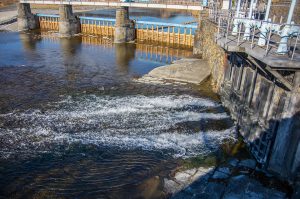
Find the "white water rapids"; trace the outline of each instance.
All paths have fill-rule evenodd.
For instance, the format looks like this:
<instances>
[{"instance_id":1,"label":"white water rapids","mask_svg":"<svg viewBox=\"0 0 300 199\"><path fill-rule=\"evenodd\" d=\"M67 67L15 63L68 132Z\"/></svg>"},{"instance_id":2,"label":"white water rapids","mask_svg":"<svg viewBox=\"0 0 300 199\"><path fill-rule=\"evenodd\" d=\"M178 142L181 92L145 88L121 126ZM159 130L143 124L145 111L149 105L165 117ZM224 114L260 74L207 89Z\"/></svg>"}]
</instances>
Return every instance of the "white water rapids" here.
<instances>
[{"instance_id":1,"label":"white water rapids","mask_svg":"<svg viewBox=\"0 0 300 199\"><path fill-rule=\"evenodd\" d=\"M147 150L158 150L176 157L190 157L202 154L207 154L217 149L225 140L231 139L235 139L235 134L233 129L230 124L225 128L217 130L209 125L204 125L214 120L214 124L223 123L230 120L229 116L223 109L221 105L211 100L187 95L147 96L103 96L87 95L79 97L67 97L63 100L59 102L49 104L45 110L38 109L23 111L17 111L10 113L0 115L0 140L1 144L0 153L2 158L7 158L12 154L21 152L33 154L52 151L54 146L66 146L74 144L93 145L107 147L115 147L128 150L134 150L138 149ZM194 128L195 123L199 128ZM206 127L201 129L202 124Z\"/></svg>"}]
</instances>

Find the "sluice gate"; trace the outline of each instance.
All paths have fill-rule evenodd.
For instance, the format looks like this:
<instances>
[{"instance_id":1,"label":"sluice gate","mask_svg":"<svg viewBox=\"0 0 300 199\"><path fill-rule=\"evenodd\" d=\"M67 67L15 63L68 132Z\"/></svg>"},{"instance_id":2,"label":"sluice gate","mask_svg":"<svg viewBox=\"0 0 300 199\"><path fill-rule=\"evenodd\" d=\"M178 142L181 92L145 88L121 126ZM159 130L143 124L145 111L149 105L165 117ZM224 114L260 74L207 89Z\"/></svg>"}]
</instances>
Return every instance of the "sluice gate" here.
<instances>
[{"instance_id":1,"label":"sluice gate","mask_svg":"<svg viewBox=\"0 0 300 199\"><path fill-rule=\"evenodd\" d=\"M194 43L194 36L197 25L187 25L168 23L151 22L141 21L136 21L135 24L136 34L136 38L138 41L149 42L161 43L165 43L169 45L173 45L189 47L193 47ZM96 35L114 37L115 33L115 19L100 18L90 17L79 17L80 23L81 34ZM59 15L51 15L37 14L41 31L42 30L46 30L59 31Z\"/></svg>"}]
</instances>

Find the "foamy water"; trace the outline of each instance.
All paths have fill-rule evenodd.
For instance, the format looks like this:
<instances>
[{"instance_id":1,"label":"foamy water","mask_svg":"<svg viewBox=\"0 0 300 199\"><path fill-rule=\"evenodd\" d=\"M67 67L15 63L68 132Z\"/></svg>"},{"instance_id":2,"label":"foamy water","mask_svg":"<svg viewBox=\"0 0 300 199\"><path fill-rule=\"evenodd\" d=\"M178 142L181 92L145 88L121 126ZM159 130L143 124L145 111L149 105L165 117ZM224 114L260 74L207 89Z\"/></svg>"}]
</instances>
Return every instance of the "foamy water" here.
<instances>
[{"instance_id":1,"label":"foamy water","mask_svg":"<svg viewBox=\"0 0 300 199\"><path fill-rule=\"evenodd\" d=\"M32 154L53 151L58 146L66 146L74 144L92 145L132 150L138 149L147 150L158 150L174 157L190 157L202 154L207 154L217 149L223 143L225 139L234 139L235 135L234 130L230 127L217 130L205 124L214 121L214 123L226 123L230 116L225 112L219 104L211 100L184 95L178 96L171 95L163 96L128 96L120 97L87 95L87 96L74 98L68 97L59 102L49 104L46 110L37 109L24 111L17 111L12 113L0 115L0 126L1 154L2 158L8 157L12 154L20 152Z\"/></svg>"}]
</instances>

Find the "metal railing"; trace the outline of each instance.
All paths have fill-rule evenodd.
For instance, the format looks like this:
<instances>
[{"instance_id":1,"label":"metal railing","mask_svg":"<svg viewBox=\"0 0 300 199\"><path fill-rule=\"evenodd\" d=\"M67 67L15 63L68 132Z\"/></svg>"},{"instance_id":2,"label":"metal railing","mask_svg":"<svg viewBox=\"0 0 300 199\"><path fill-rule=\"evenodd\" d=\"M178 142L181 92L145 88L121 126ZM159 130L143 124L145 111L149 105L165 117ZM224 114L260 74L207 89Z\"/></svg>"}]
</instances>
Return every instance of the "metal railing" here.
<instances>
[{"instance_id":1,"label":"metal railing","mask_svg":"<svg viewBox=\"0 0 300 199\"><path fill-rule=\"evenodd\" d=\"M135 21L135 25L137 37L137 41L138 40L163 43L174 45L181 45L187 47L192 47L194 43L194 35L198 25L166 23L160 22L139 21ZM81 33L86 34L101 35L110 36L114 37L115 28L115 24L116 20L107 18L93 17L79 16L80 23L81 29ZM47 30L58 31L59 29L59 15L37 14L37 16L39 19L41 29Z\"/></svg>"},{"instance_id":2,"label":"metal railing","mask_svg":"<svg viewBox=\"0 0 300 199\"><path fill-rule=\"evenodd\" d=\"M50 1L44 0L32 0L38 2L40 2L38 1L46 3L47 2L68 3L93 2L113 3L130 3L134 4L135 3L152 4L156 4L175 5L179 5L194 6L198 6L202 5L202 0L48 0ZM20 2L24 2L29 1L31 0L20 0Z\"/></svg>"},{"instance_id":3,"label":"metal railing","mask_svg":"<svg viewBox=\"0 0 300 199\"><path fill-rule=\"evenodd\" d=\"M299 60L300 56L300 41L299 43L300 35L300 25L296 24L274 23L270 21L266 21L257 19L252 19L241 17L234 17L234 11L229 11L225 12L215 13L210 13L209 19L217 24L218 28L217 36L217 40L221 39L225 39L225 44L246 47L250 46L250 49L254 50L259 48L261 50L262 48L264 52L264 56L268 56L272 55L276 56L287 57L291 60Z\"/></svg>"}]
</instances>

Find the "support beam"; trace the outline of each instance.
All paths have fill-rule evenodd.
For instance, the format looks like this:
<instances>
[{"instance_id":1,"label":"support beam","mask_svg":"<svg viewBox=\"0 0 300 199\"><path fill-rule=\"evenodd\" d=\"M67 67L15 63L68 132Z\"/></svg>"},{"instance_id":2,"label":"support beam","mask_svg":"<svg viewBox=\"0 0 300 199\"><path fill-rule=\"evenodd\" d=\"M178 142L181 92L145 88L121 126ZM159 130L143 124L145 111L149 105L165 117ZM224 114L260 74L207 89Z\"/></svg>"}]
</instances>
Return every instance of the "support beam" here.
<instances>
[{"instance_id":1,"label":"support beam","mask_svg":"<svg viewBox=\"0 0 300 199\"><path fill-rule=\"evenodd\" d=\"M135 22L129 19L129 14L128 7L122 7L118 9L117 8L116 14L115 33L114 42L117 43L122 43L131 42L135 40L136 39Z\"/></svg>"},{"instance_id":2,"label":"support beam","mask_svg":"<svg viewBox=\"0 0 300 199\"><path fill-rule=\"evenodd\" d=\"M37 29L39 26L38 20L31 12L30 4L28 3L19 3L18 6L18 30L21 31L25 31Z\"/></svg>"},{"instance_id":3,"label":"support beam","mask_svg":"<svg viewBox=\"0 0 300 199\"><path fill-rule=\"evenodd\" d=\"M78 17L74 16L72 9L72 5L59 5L59 13L60 17L59 22L59 30L60 36L65 37L70 37L80 32L80 22Z\"/></svg>"}]
</instances>

